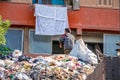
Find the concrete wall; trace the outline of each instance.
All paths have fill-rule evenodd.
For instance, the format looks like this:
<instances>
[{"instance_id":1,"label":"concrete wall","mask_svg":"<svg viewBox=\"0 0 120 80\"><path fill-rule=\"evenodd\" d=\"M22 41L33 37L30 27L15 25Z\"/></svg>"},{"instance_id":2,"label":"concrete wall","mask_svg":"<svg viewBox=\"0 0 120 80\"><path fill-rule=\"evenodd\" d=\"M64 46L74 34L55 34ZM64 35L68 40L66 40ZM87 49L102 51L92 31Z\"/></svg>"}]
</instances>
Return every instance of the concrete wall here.
<instances>
[{"instance_id":1,"label":"concrete wall","mask_svg":"<svg viewBox=\"0 0 120 80\"><path fill-rule=\"evenodd\" d=\"M11 2L16 3L32 3L32 0L10 0Z\"/></svg>"},{"instance_id":2,"label":"concrete wall","mask_svg":"<svg viewBox=\"0 0 120 80\"><path fill-rule=\"evenodd\" d=\"M80 0L80 6L89 7L96 7L94 8L98 7L96 8L100 7L98 8L104 8L115 9L119 9L119 4L120 4L119 0L111 0L112 1L112 5L110 6L105 5L107 6L103 5L100 6L99 4L99 0ZM108 0L106 0L108 1L110 0Z\"/></svg>"},{"instance_id":3,"label":"concrete wall","mask_svg":"<svg viewBox=\"0 0 120 80\"><path fill-rule=\"evenodd\" d=\"M98 32L83 32L82 35L83 40L86 42L101 43L103 43L103 34Z\"/></svg>"},{"instance_id":4,"label":"concrete wall","mask_svg":"<svg viewBox=\"0 0 120 80\"><path fill-rule=\"evenodd\" d=\"M119 9L119 7L120 1L118 0L111 0L112 1L112 5L111 6L103 5L100 6L99 4L99 0L80 0L80 6L89 7L98 7L96 8L100 7L98 8L104 8L115 9ZM16 3L32 3L32 0L10 0L11 2ZM105 0L108 1L109 1L109 0Z\"/></svg>"}]
</instances>

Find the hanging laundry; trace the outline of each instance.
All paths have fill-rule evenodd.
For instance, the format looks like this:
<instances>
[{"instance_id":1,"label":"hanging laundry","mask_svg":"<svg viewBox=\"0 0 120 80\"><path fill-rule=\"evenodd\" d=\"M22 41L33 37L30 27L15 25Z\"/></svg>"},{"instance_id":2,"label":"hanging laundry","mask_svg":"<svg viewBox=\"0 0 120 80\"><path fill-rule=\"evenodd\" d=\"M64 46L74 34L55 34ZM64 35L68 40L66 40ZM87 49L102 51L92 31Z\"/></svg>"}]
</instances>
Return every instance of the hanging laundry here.
<instances>
[{"instance_id":1,"label":"hanging laundry","mask_svg":"<svg viewBox=\"0 0 120 80\"><path fill-rule=\"evenodd\" d=\"M67 7L57 7L53 6L55 7L51 6L45 5L36 4L35 7L35 14L34 14L36 17L36 23L35 34L38 35L60 35L64 33L64 30L67 26L68 28L68 20L67 11Z\"/></svg>"}]
</instances>

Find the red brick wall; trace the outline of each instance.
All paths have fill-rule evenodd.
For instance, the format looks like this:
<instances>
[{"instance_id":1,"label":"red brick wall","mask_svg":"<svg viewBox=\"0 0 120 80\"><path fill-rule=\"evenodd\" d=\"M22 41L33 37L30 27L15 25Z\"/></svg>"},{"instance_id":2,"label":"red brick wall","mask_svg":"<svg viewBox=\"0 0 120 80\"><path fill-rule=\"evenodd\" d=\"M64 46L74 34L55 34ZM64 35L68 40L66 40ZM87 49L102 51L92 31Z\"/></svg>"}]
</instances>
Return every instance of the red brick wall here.
<instances>
[{"instance_id":1,"label":"red brick wall","mask_svg":"<svg viewBox=\"0 0 120 80\"><path fill-rule=\"evenodd\" d=\"M92 29L103 30L112 30L119 31L120 22L119 17L120 19L120 14L119 10L110 9L96 8L81 7L79 11L69 11L69 23L72 28L88 29Z\"/></svg>"},{"instance_id":2,"label":"red brick wall","mask_svg":"<svg viewBox=\"0 0 120 80\"><path fill-rule=\"evenodd\" d=\"M4 2L0 2L0 16L1 14L4 19L8 19L11 20L12 24L15 25L25 25L34 26L35 22L35 18L33 14L34 14L34 8L29 4L20 4L10 3Z\"/></svg>"}]
</instances>

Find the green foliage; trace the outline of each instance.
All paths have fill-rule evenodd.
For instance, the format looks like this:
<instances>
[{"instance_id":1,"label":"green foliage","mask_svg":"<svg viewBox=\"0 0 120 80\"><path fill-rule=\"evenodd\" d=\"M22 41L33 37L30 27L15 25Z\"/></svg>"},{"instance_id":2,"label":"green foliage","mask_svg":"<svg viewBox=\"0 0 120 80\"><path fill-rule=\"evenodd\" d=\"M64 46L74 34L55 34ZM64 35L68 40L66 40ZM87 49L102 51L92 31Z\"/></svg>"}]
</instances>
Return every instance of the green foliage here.
<instances>
[{"instance_id":1,"label":"green foliage","mask_svg":"<svg viewBox=\"0 0 120 80\"><path fill-rule=\"evenodd\" d=\"M10 53L12 53L12 50L4 45L0 45L0 54L7 55Z\"/></svg>"},{"instance_id":2,"label":"green foliage","mask_svg":"<svg viewBox=\"0 0 120 80\"><path fill-rule=\"evenodd\" d=\"M3 21L1 15L0 18L0 44L5 44L6 42L5 35L7 31L10 26L10 24L11 24L9 20L7 20Z\"/></svg>"}]
</instances>

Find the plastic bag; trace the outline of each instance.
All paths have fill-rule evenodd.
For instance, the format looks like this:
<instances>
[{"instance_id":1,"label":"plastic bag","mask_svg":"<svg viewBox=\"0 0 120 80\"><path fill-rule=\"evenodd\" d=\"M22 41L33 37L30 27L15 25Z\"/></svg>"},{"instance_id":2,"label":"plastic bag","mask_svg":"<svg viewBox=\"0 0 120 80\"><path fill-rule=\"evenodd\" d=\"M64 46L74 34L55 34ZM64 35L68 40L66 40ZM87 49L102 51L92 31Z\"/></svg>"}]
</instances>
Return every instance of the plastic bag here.
<instances>
[{"instance_id":1,"label":"plastic bag","mask_svg":"<svg viewBox=\"0 0 120 80\"><path fill-rule=\"evenodd\" d=\"M37 71L33 71L30 75L30 76L32 79L33 80L40 80L40 73Z\"/></svg>"},{"instance_id":2,"label":"plastic bag","mask_svg":"<svg viewBox=\"0 0 120 80\"><path fill-rule=\"evenodd\" d=\"M5 66L5 64L3 60L0 60L0 66Z\"/></svg>"},{"instance_id":3,"label":"plastic bag","mask_svg":"<svg viewBox=\"0 0 120 80\"><path fill-rule=\"evenodd\" d=\"M78 57L77 58L87 62L91 64L98 64L97 56L85 46L85 44L82 39L81 39L77 40L77 41L75 45L70 53L71 57L72 56Z\"/></svg>"},{"instance_id":4,"label":"plastic bag","mask_svg":"<svg viewBox=\"0 0 120 80\"><path fill-rule=\"evenodd\" d=\"M22 51L18 50L14 50L12 54L13 57L18 57L22 55Z\"/></svg>"},{"instance_id":5,"label":"plastic bag","mask_svg":"<svg viewBox=\"0 0 120 80\"><path fill-rule=\"evenodd\" d=\"M2 71L0 71L0 78L2 78L3 80L4 76L4 72Z\"/></svg>"},{"instance_id":6,"label":"plastic bag","mask_svg":"<svg viewBox=\"0 0 120 80\"><path fill-rule=\"evenodd\" d=\"M16 73L15 78L14 80L33 80L31 78L24 73Z\"/></svg>"}]
</instances>

